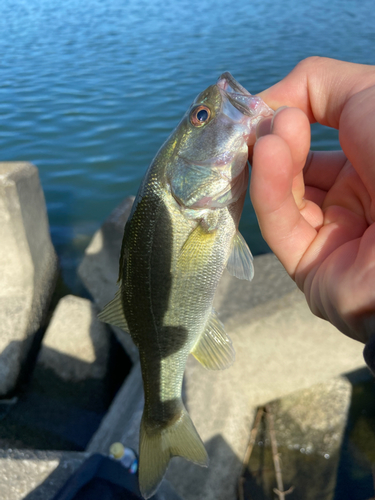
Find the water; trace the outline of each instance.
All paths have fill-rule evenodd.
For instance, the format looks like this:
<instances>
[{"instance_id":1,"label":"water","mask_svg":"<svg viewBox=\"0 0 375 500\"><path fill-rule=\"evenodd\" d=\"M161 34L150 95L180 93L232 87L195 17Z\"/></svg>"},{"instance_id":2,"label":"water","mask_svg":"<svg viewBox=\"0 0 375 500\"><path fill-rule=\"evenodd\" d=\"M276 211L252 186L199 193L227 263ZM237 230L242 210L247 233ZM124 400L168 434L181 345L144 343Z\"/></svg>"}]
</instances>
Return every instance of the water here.
<instances>
[{"instance_id":1,"label":"water","mask_svg":"<svg viewBox=\"0 0 375 500\"><path fill-rule=\"evenodd\" d=\"M51 0L0 0L0 160L28 160L38 165L46 198L53 241L58 252L66 281L74 290L76 286L75 269L92 235L116 205L126 196L136 193L141 178L156 152L197 94L216 80L223 71L228 70L253 94L283 78L301 59L311 55L327 56L350 61L375 64L375 13L372 0L357 2L353 0L313 0L307 3L294 0L277 1L227 2L220 0L157 1L145 0L68 0L58 3ZM255 255L268 250L261 237L251 203L247 199L241 229ZM337 132L313 126L313 149L337 149Z\"/></svg>"}]
</instances>

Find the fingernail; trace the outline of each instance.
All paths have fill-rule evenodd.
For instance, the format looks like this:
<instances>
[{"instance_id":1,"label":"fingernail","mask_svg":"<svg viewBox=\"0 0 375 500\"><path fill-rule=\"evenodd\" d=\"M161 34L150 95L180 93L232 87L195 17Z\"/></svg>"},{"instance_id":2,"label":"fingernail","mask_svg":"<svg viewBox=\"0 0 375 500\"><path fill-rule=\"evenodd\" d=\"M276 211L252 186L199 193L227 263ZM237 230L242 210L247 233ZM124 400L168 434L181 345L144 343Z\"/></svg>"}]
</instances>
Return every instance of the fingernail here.
<instances>
[{"instance_id":1,"label":"fingernail","mask_svg":"<svg viewBox=\"0 0 375 500\"><path fill-rule=\"evenodd\" d=\"M271 130L272 117L267 117L262 120L259 123L256 129L256 139L257 139L263 136L270 134Z\"/></svg>"},{"instance_id":2,"label":"fingernail","mask_svg":"<svg viewBox=\"0 0 375 500\"><path fill-rule=\"evenodd\" d=\"M281 111L289 107L287 106L281 106L281 107L277 109L274 113L272 117L271 126L271 130L270 128L271 132L272 132L274 124L274 120L277 114Z\"/></svg>"}]
</instances>

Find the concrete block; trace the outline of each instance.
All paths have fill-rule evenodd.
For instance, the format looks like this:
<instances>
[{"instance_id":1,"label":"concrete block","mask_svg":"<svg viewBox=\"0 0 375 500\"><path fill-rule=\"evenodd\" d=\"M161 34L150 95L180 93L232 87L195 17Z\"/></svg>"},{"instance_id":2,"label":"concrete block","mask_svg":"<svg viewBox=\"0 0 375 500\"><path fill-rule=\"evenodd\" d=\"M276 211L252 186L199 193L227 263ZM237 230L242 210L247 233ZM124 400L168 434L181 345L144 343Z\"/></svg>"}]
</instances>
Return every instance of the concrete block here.
<instances>
[{"instance_id":1,"label":"concrete block","mask_svg":"<svg viewBox=\"0 0 375 500\"><path fill-rule=\"evenodd\" d=\"M5 500L22 500L26 498L29 500L50 500L58 491L74 471L89 457L89 453L49 451L15 450L0 450L0 498Z\"/></svg>"},{"instance_id":2,"label":"concrete block","mask_svg":"<svg viewBox=\"0 0 375 500\"><path fill-rule=\"evenodd\" d=\"M237 481L241 471L243 458L247 445L256 407L273 400L326 381L343 373L364 367L362 345L344 336L328 323L312 315L302 295L273 255L255 257L255 277L252 283L237 280L226 273L219 287L215 301L215 307L222 319L236 351L236 361L230 369L221 372L205 370L191 355L186 366L184 385L186 405L210 456L210 465L206 470L179 458L174 458L165 477L185 500L231 500L236 498ZM132 373L133 379L126 381L89 446L90 451L106 452L113 441L121 441L126 447L137 445L142 402L140 369L135 367Z\"/></svg>"},{"instance_id":3,"label":"concrete block","mask_svg":"<svg viewBox=\"0 0 375 500\"><path fill-rule=\"evenodd\" d=\"M328 323L312 315L301 293L296 290L281 297L235 314L226 320L226 329L232 339L236 353L236 361L230 369L222 372L208 372L190 356L186 371L186 386L188 410L209 452L210 458L210 468L198 470L191 464L182 464L180 460L172 463L166 476L184 499L227 500L236 498L237 480L239 476L256 407L272 400L325 381L344 373L364 367L362 345L344 336ZM242 287L244 296L249 285L249 293L257 294L251 283ZM256 262L257 268L261 262Z\"/></svg>"},{"instance_id":4,"label":"concrete block","mask_svg":"<svg viewBox=\"0 0 375 500\"><path fill-rule=\"evenodd\" d=\"M51 369L64 380L71 381L79 381L91 378L102 378L106 375L109 350L109 331L104 323L100 322L97 318L98 310L94 304L88 300L70 295L66 295L59 302L44 337L38 360L43 366Z\"/></svg>"},{"instance_id":5,"label":"concrete block","mask_svg":"<svg viewBox=\"0 0 375 500\"><path fill-rule=\"evenodd\" d=\"M5 500L51 500L69 478L82 464L90 455L90 453L50 451L12 450L0 450L0 498ZM157 500L182 500L176 493L171 485L166 480L158 492Z\"/></svg>"},{"instance_id":6,"label":"concrete block","mask_svg":"<svg viewBox=\"0 0 375 500\"><path fill-rule=\"evenodd\" d=\"M100 311L113 297L118 289L117 284L119 268L119 260L122 240L125 224L128 219L135 197L128 197L119 205L114 210L98 231L94 235L89 245L86 249L84 257L78 269L78 273L84 284L92 296ZM122 331L121 329L110 326L114 332L133 362L135 362L139 359L138 352L129 334Z\"/></svg>"},{"instance_id":7,"label":"concrete block","mask_svg":"<svg viewBox=\"0 0 375 500\"><path fill-rule=\"evenodd\" d=\"M87 451L91 453L99 453L108 454L110 446L116 442L120 442L125 446L138 451L139 447L139 429L144 403L141 368L139 361L132 369L113 401L99 428L93 436L87 447Z\"/></svg>"},{"instance_id":8,"label":"concrete block","mask_svg":"<svg viewBox=\"0 0 375 500\"><path fill-rule=\"evenodd\" d=\"M298 292L297 286L287 273L274 254L271 253L254 257L254 268L255 272L253 280L250 282L246 280L239 280L233 277L225 270L222 277L215 295L214 306L225 326L231 320L240 323L242 320L242 315L251 310L251 320L255 321L255 315L264 316L264 311L260 306L269 304L269 310L273 313L290 305L290 299L292 292ZM231 332L226 328L229 334Z\"/></svg>"},{"instance_id":9,"label":"concrete block","mask_svg":"<svg viewBox=\"0 0 375 500\"><path fill-rule=\"evenodd\" d=\"M269 406L274 419L275 436L281 460L283 481L285 490L292 486L294 487L293 494L296 498L302 498L306 500L333 500L335 496L335 488L342 444L347 423L352 394L352 384L344 377L337 377L307 389L301 390L273 402Z\"/></svg>"},{"instance_id":10,"label":"concrete block","mask_svg":"<svg viewBox=\"0 0 375 500\"><path fill-rule=\"evenodd\" d=\"M118 392L106 416L103 420L99 428L92 438L85 451L92 453L97 453L108 454L110 446L116 442L120 442L138 452L139 446L139 428L143 410L144 402L141 371L139 361L132 369L121 388ZM168 481L164 480L157 492L158 500L182 500Z\"/></svg>"},{"instance_id":11,"label":"concrete block","mask_svg":"<svg viewBox=\"0 0 375 500\"><path fill-rule=\"evenodd\" d=\"M57 257L51 242L44 195L40 183L37 168L29 163L6 162L0 164L0 331L0 396L4 396L14 388L23 362L27 357L35 333L40 326L48 307L57 277Z\"/></svg>"}]
</instances>

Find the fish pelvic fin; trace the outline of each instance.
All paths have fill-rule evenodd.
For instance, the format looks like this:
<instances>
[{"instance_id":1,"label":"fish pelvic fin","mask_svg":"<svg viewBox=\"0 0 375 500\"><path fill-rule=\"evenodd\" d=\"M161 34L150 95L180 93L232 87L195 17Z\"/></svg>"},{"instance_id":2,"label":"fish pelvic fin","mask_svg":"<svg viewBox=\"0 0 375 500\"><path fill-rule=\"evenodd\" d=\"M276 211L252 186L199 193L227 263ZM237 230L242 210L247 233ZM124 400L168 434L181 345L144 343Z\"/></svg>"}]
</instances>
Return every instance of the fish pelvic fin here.
<instances>
[{"instance_id":1,"label":"fish pelvic fin","mask_svg":"<svg viewBox=\"0 0 375 500\"><path fill-rule=\"evenodd\" d=\"M192 353L197 360L207 369L212 370L220 370L228 368L234 363L235 357L235 351L233 347L232 342L225 331L224 326L218 317L216 312L213 309L205 330L194 347Z\"/></svg>"},{"instance_id":2,"label":"fish pelvic fin","mask_svg":"<svg viewBox=\"0 0 375 500\"><path fill-rule=\"evenodd\" d=\"M101 321L118 327L125 331L129 331L127 323L125 317L122 305L121 296L121 282L120 287L116 293L114 298L108 303L98 315L99 320Z\"/></svg>"},{"instance_id":3,"label":"fish pelvic fin","mask_svg":"<svg viewBox=\"0 0 375 500\"><path fill-rule=\"evenodd\" d=\"M208 466L209 459L203 443L197 432L193 423L185 408L182 406L181 416L171 424L163 428L148 430L143 417L141 422L140 435L139 485L142 496L146 499L150 498L156 491L160 484L167 469L170 459L174 456L181 456L192 462L204 467Z\"/></svg>"},{"instance_id":4,"label":"fish pelvic fin","mask_svg":"<svg viewBox=\"0 0 375 500\"><path fill-rule=\"evenodd\" d=\"M254 274L253 257L249 248L245 240L241 234L237 231L236 235L233 237L232 244L231 253L228 260L227 267L228 272L239 279L244 279L250 281L253 279Z\"/></svg>"}]
</instances>

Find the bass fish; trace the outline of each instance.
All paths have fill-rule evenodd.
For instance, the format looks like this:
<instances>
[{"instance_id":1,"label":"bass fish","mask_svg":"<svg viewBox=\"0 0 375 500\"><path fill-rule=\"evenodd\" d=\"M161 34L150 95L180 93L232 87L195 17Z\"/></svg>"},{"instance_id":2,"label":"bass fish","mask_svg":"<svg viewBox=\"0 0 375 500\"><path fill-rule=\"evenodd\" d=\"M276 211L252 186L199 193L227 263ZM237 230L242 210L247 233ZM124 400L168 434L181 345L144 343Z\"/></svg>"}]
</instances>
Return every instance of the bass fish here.
<instances>
[{"instance_id":1,"label":"bass fish","mask_svg":"<svg viewBox=\"0 0 375 500\"><path fill-rule=\"evenodd\" d=\"M98 318L129 332L139 351L145 398L145 403L140 432L139 487L145 500L155 493L173 456L180 456L202 466L208 466L207 452L182 402L181 393L184 370L187 358L190 353L208 370L226 369L234 362L235 354L232 343L212 306L215 291L225 268L233 275L241 279L251 280L253 276L252 255L238 228L248 183L248 145L255 143L255 129L260 119L273 113L261 99L250 94L228 73L224 73L217 82L199 94L176 128L160 149L144 177L125 228L120 258L119 289L114 299L105 306Z\"/></svg>"}]
</instances>

